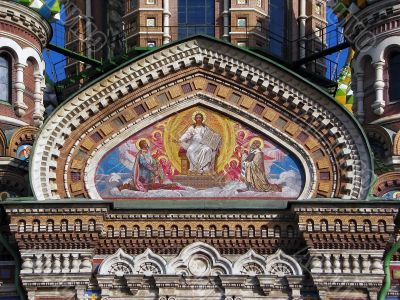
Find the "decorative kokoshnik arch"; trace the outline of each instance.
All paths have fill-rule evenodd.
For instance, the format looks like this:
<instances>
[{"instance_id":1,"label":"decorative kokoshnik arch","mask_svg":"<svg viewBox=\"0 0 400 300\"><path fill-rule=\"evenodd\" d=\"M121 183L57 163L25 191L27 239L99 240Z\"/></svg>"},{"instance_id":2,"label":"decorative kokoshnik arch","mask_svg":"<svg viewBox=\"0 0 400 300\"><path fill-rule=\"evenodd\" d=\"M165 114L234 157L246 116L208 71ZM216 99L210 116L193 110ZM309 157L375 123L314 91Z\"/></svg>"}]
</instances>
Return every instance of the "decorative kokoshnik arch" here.
<instances>
[{"instance_id":1,"label":"decorative kokoshnik arch","mask_svg":"<svg viewBox=\"0 0 400 300\"><path fill-rule=\"evenodd\" d=\"M32 158L31 170L33 191L38 200L53 198L78 197L99 198L95 186L95 170L105 153L133 134L156 122L196 105L226 116L279 144L299 160L304 171L304 185L300 198L325 197L335 197L349 199L366 199L371 180L372 170L368 144L358 124L347 112L328 95L295 74L266 59L228 44L204 37L196 37L165 46L122 66L119 70L107 75L75 96L53 113L42 129L36 141Z\"/></svg>"}]
</instances>

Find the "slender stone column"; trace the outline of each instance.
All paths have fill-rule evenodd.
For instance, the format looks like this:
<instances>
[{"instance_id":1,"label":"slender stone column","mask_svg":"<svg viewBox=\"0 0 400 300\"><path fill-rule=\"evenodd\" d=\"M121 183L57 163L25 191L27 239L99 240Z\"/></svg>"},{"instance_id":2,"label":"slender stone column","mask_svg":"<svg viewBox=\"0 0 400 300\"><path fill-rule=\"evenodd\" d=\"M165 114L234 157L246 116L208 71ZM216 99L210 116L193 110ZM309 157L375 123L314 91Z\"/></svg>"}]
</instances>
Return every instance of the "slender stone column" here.
<instances>
[{"instance_id":1,"label":"slender stone column","mask_svg":"<svg viewBox=\"0 0 400 300\"><path fill-rule=\"evenodd\" d=\"M355 74L356 80L356 88L357 90L355 95L356 97L357 109L355 112L356 115L358 120L362 123L363 123L365 114L364 111L364 73L362 72L358 72Z\"/></svg>"},{"instance_id":2,"label":"slender stone column","mask_svg":"<svg viewBox=\"0 0 400 300\"><path fill-rule=\"evenodd\" d=\"M223 20L223 34L222 39L226 41L229 41L229 0L224 0L223 5L223 10L222 14Z\"/></svg>"},{"instance_id":3,"label":"slender stone column","mask_svg":"<svg viewBox=\"0 0 400 300\"><path fill-rule=\"evenodd\" d=\"M384 97L384 93L383 93L385 85L383 78L383 68L386 62L382 61L377 61L379 62L374 63L375 71L375 81L374 85L376 97L375 98L375 102L372 104L372 108L375 114L380 115L382 115L384 111L385 104Z\"/></svg>"},{"instance_id":4,"label":"slender stone column","mask_svg":"<svg viewBox=\"0 0 400 300\"><path fill-rule=\"evenodd\" d=\"M299 6L300 8L298 20L299 24L299 38L300 36L299 53L300 59L305 57L306 50L305 49L306 42L305 38L306 22L307 17L306 12L306 0L300 0L300 4Z\"/></svg>"},{"instance_id":5,"label":"slender stone column","mask_svg":"<svg viewBox=\"0 0 400 300\"><path fill-rule=\"evenodd\" d=\"M170 26L170 20L171 14L169 8L169 0L163 0L163 27L164 25L163 32L163 44L167 44L171 41Z\"/></svg>"},{"instance_id":6,"label":"slender stone column","mask_svg":"<svg viewBox=\"0 0 400 300\"><path fill-rule=\"evenodd\" d=\"M34 77L35 86L34 93L34 111L33 116L34 124L36 127L40 127L43 123L42 102L43 102L42 87L42 75L38 74L35 74Z\"/></svg>"},{"instance_id":7,"label":"slender stone column","mask_svg":"<svg viewBox=\"0 0 400 300\"><path fill-rule=\"evenodd\" d=\"M16 75L14 86L14 87L16 91L16 101L14 105L14 109L16 114L18 117L22 117L25 113L28 107L27 106L24 102L24 93L25 89L24 80L24 70L26 66L26 65L20 63L16 63L15 65Z\"/></svg>"}]
</instances>

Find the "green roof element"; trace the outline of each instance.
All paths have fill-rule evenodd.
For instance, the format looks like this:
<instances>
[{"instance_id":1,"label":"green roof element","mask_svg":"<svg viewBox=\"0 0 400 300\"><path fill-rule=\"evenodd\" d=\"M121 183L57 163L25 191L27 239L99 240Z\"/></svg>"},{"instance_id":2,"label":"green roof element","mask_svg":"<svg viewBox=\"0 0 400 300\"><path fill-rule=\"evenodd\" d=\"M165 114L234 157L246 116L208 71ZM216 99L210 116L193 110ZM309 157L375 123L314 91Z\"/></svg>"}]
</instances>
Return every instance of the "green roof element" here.
<instances>
[{"instance_id":1,"label":"green roof element","mask_svg":"<svg viewBox=\"0 0 400 300\"><path fill-rule=\"evenodd\" d=\"M61 8L60 4L60 0L12 0L15 2L19 3L32 9L36 11L44 18L48 21L50 22L54 20L59 20L60 18L60 12Z\"/></svg>"},{"instance_id":2,"label":"green roof element","mask_svg":"<svg viewBox=\"0 0 400 300\"><path fill-rule=\"evenodd\" d=\"M379 0L333 0L331 4L330 5L337 16L338 16L339 20L343 20L350 17L366 7L376 2L381 1Z\"/></svg>"},{"instance_id":3,"label":"green roof element","mask_svg":"<svg viewBox=\"0 0 400 300\"><path fill-rule=\"evenodd\" d=\"M354 96L353 92L351 88L351 66L350 64L352 59L354 55L354 50L350 49L349 52L345 66L343 68L338 80L338 88L335 95L336 100L349 110L351 113L354 100Z\"/></svg>"}]
</instances>

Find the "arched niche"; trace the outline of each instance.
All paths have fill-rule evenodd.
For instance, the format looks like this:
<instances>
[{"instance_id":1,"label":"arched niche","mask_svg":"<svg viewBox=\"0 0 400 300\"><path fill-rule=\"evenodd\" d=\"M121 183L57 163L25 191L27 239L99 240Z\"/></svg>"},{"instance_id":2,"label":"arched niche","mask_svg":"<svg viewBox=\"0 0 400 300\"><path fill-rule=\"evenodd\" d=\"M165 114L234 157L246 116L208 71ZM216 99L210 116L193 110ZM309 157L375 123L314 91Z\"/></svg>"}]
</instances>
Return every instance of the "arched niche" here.
<instances>
[{"instance_id":1,"label":"arched niche","mask_svg":"<svg viewBox=\"0 0 400 300\"><path fill-rule=\"evenodd\" d=\"M308 198L313 194L316 171L312 163L312 157L307 155L304 148L268 124L254 120L248 115L227 107L223 108L217 99L209 99L204 95L197 95L196 97L185 99L177 105L171 106L158 115L149 116L106 141L99 147L93 150L86 164L84 181L91 199L107 199L166 198L199 198L203 197L216 198L242 198L287 199ZM212 131L220 141L214 151L207 152L211 148L207 146L197 146L189 136L193 130L194 118L196 114L204 114L202 126ZM204 161L209 162L212 167L207 166L203 169L190 170ZM141 150L140 143L144 141L149 145L149 150ZM245 163L249 159L248 165L255 167L246 174ZM140 162L143 158L143 151L148 152L147 162ZM185 148L184 142L178 143L179 139L189 138ZM150 163L153 168L153 174L147 171ZM255 141L261 142L259 147L252 146ZM252 181L251 176L257 176L258 180ZM208 157L202 158L203 149ZM254 153L258 153L258 157L250 158ZM262 161L256 159L262 155ZM189 160L191 154L193 162Z\"/></svg>"},{"instance_id":2,"label":"arched niche","mask_svg":"<svg viewBox=\"0 0 400 300\"><path fill-rule=\"evenodd\" d=\"M94 174L101 157L118 144L143 129L189 107L199 105L245 124L281 145L299 160L306 173L302 198L328 198L365 199L372 176L371 158L367 141L358 123L331 97L296 74L265 58L245 52L241 49L204 37L195 37L183 41L169 44L127 63L111 73L106 75L76 95L55 111L43 127L36 142L31 167L33 189L37 199L80 197L85 198L98 198L95 192Z\"/></svg>"}]
</instances>

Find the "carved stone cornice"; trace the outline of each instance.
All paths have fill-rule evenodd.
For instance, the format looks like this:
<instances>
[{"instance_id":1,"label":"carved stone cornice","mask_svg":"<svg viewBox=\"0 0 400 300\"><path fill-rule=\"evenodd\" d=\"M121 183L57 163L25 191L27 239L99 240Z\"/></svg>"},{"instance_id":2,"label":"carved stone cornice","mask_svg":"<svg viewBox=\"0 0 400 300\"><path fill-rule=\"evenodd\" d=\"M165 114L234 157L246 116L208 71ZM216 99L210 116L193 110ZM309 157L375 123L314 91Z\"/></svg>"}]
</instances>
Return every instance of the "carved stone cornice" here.
<instances>
[{"instance_id":1,"label":"carved stone cornice","mask_svg":"<svg viewBox=\"0 0 400 300\"><path fill-rule=\"evenodd\" d=\"M24 6L20 4L10 1L0 0L0 21L10 23L28 31L33 37L39 41L42 47L46 46L52 34L52 30L50 24L35 11Z\"/></svg>"}]
</instances>

